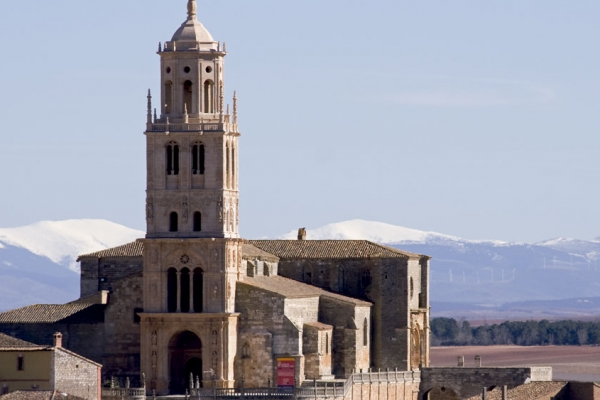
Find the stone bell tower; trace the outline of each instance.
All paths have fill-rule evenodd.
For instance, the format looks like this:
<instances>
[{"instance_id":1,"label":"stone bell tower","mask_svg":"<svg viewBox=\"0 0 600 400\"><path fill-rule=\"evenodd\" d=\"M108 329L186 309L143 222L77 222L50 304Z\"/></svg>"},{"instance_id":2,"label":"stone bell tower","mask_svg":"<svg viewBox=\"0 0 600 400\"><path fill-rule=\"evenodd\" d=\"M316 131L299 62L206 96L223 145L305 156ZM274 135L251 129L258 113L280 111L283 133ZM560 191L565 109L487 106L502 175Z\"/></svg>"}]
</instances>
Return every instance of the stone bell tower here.
<instances>
[{"instance_id":1,"label":"stone bell tower","mask_svg":"<svg viewBox=\"0 0 600 400\"><path fill-rule=\"evenodd\" d=\"M196 18L196 0L188 0L187 19L175 33L171 40L159 45L161 88L159 114L152 107L152 97L148 92L148 111L146 124L147 184L146 216L147 228L143 258L144 267L143 276L144 311L141 315L141 370L145 374L148 391L155 390L157 394L183 394L190 384L190 375L201 384L228 387L234 386L233 361L235 356L238 316L235 312L235 287L241 263L241 244L238 228L238 154L237 98L234 94L232 114L224 103L224 71L225 45L215 41L209 32Z\"/></svg>"}]
</instances>

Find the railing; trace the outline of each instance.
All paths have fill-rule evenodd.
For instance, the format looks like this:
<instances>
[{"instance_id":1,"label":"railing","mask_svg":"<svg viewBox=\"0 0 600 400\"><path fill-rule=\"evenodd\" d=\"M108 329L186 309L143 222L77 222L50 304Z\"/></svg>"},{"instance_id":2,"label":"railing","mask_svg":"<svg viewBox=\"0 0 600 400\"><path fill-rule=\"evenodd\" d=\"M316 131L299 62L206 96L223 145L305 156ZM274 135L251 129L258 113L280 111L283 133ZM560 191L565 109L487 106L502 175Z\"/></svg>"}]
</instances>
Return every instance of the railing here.
<instances>
[{"instance_id":1,"label":"railing","mask_svg":"<svg viewBox=\"0 0 600 400\"><path fill-rule=\"evenodd\" d=\"M142 388L102 388L102 398L113 398L117 399L133 397L144 397L146 394L146 389Z\"/></svg>"},{"instance_id":2,"label":"railing","mask_svg":"<svg viewBox=\"0 0 600 400\"><path fill-rule=\"evenodd\" d=\"M191 390L190 395L190 399L231 399L288 398L292 399L301 398L346 398L353 385L360 383L371 383L376 382L380 383L391 382L420 382L420 371L388 371L379 372L369 372L352 374L344 383L320 381L318 385L310 386L283 388L278 387L256 388L196 388Z\"/></svg>"},{"instance_id":3,"label":"railing","mask_svg":"<svg viewBox=\"0 0 600 400\"><path fill-rule=\"evenodd\" d=\"M178 132L201 131L209 132L216 131L220 131L237 132L237 124L225 123L195 123L185 124L177 123L173 124L159 123L155 123L149 124L148 129L149 132Z\"/></svg>"},{"instance_id":4,"label":"railing","mask_svg":"<svg viewBox=\"0 0 600 400\"><path fill-rule=\"evenodd\" d=\"M353 383L385 382L420 382L421 374L420 376L420 371L387 371L380 372L356 373L351 376Z\"/></svg>"}]
</instances>

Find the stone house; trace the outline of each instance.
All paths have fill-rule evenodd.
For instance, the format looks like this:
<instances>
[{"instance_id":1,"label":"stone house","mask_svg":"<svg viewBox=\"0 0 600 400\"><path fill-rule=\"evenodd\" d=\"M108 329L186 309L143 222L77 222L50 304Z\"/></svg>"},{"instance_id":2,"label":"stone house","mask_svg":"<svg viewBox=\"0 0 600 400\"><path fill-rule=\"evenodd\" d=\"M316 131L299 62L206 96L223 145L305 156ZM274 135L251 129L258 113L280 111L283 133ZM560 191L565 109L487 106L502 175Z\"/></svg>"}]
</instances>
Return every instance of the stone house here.
<instances>
[{"instance_id":1,"label":"stone house","mask_svg":"<svg viewBox=\"0 0 600 400\"><path fill-rule=\"evenodd\" d=\"M56 333L54 337L54 342L52 346L37 345L0 333L0 389L2 394L6 395L19 390L30 398L34 397L29 391L39 391L68 393L73 398L83 398L91 400L100 400L101 365L62 347L62 334Z\"/></svg>"},{"instance_id":2,"label":"stone house","mask_svg":"<svg viewBox=\"0 0 600 400\"><path fill-rule=\"evenodd\" d=\"M0 330L28 340L47 338L60 327L68 348L103 364L104 379L115 376L137 383L145 376L147 389L161 395L185 392L192 375L205 387L265 386L283 376L281 359L292 360L292 379L297 385L308 379L327 381L370 369L413 371L429 364L429 257L361 240L306 240L305 231L300 229L298 240L246 240L239 237L239 136L237 94L233 96L232 108L224 104L224 60L227 54L225 43L217 42L196 17L196 1L188 0L187 18L169 41L159 45L161 91L158 110L152 108L152 95L148 93L146 128L147 179L146 186L146 237L130 244L78 257L81 264L81 299L65 305L34 305L0 314Z\"/></svg>"}]
</instances>

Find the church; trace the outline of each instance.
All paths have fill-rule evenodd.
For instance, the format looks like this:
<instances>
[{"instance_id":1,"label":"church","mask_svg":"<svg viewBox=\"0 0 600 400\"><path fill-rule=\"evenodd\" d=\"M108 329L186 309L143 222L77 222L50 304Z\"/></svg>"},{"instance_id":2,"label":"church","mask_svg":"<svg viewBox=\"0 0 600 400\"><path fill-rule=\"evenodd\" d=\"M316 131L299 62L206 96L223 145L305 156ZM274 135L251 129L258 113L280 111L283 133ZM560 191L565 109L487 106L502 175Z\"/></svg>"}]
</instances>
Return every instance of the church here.
<instances>
[{"instance_id":1,"label":"church","mask_svg":"<svg viewBox=\"0 0 600 400\"><path fill-rule=\"evenodd\" d=\"M0 331L36 343L48 341L57 330L63 334L63 346L103 365L103 380L126 377L138 383L143 375L147 391L161 395L185 393L192 375L201 387L256 387L301 385L303 381L331 381L348 378L352 373L371 370L413 371L429 365L429 257L361 240L310 240L300 228L297 240L247 240L239 237L239 130L237 95L233 97L231 107L224 102L226 44L216 41L197 19L196 0L187 1L187 18L170 40L158 46L161 91L156 110L149 92L146 125L147 196L145 205L147 226L145 238L114 248L80 256L81 270L81 294L78 300L64 305L34 305L0 314Z\"/></svg>"}]
</instances>

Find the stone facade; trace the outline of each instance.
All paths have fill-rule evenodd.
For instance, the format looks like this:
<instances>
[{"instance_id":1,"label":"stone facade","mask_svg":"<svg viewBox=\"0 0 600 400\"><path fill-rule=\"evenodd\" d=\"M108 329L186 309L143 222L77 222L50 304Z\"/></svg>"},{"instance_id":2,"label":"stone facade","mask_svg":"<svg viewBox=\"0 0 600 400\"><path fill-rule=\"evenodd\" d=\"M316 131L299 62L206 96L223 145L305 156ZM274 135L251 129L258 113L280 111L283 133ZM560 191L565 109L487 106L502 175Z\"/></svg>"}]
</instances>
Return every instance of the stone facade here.
<instances>
[{"instance_id":1,"label":"stone facade","mask_svg":"<svg viewBox=\"0 0 600 400\"><path fill-rule=\"evenodd\" d=\"M302 229L296 241L248 241L239 238L239 137L236 94L231 108L224 103L224 73L225 45L217 42L196 18L196 1L188 0L188 17L169 41L159 45L161 91L158 110L152 108L152 97L149 92L146 125L146 237L133 243L81 256L81 300L65 305L57 305L37 315L33 307L0 314L0 331L10 330L27 337L47 336L58 328L65 331L65 346L104 364L104 381L115 375L136 385L144 374L148 392L155 390L158 395L179 394L190 388L190 375L203 388L263 387L278 380L278 358L294 359L294 382L300 386L306 378L327 382L376 368L411 371L428 365L429 333L428 274L429 258L365 241L310 241ZM393 381L394 388L385 387L399 399L412 398L415 383ZM378 399L373 393L363 398Z\"/></svg>"},{"instance_id":2,"label":"stone facade","mask_svg":"<svg viewBox=\"0 0 600 400\"><path fill-rule=\"evenodd\" d=\"M547 382L552 381L552 367L509 367L505 368L491 367L453 367L451 368L424 368L421 372L421 393L423 399L434 399L447 400L467 398L481 394L484 387L489 388L506 385L510 390L527 382Z\"/></svg>"},{"instance_id":3,"label":"stone facade","mask_svg":"<svg viewBox=\"0 0 600 400\"><path fill-rule=\"evenodd\" d=\"M62 334L54 333L52 346L38 345L0 334L0 386L4 392L12 392L22 390L60 391L79 398L91 400L100 400L100 393L101 365L63 348L62 343Z\"/></svg>"}]
</instances>

